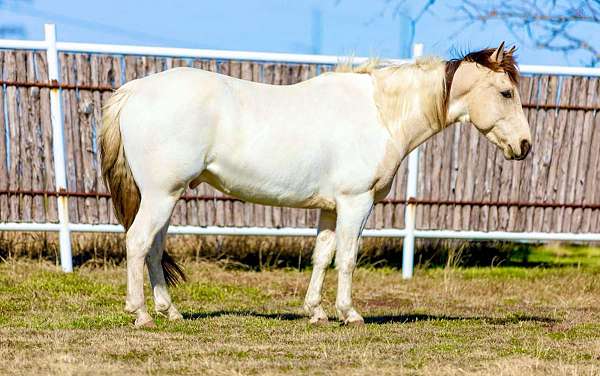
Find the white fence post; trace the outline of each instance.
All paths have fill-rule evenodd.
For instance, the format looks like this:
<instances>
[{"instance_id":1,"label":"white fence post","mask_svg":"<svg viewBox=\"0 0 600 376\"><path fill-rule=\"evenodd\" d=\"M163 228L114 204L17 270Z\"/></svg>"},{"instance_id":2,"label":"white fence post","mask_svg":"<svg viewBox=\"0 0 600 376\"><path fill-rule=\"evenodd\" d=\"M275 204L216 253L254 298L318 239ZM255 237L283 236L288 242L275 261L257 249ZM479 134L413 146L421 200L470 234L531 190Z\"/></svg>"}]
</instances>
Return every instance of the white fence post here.
<instances>
[{"instance_id":1,"label":"white fence post","mask_svg":"<svg viewBox=\"0 0 600 376\"><path fill-rule=\"evenodd\" d=\"M414 264L414 253L416 214L416 204L407 202L405 209L405 226L406 234L404 238L403 245L402 272L403 278L408 279L413 276ZM417 195L419 148L416 148L409 154L406 199L416 198ZM423 52L423 44L415 44L413 47L413 59L422 56Z\"/></svg>"},{"instance_id":2,"label":"white fence post","mask_svg":"<svg viewBox=\"0 0 600 376\"><path fill-rule=\"evenodd\" d=\"M55 190L60 191L67 191L67 183L65 162L62 107L59 88L50 88L50 102L53 144L53 152L55 179ZM73 272L72 259L71 242L69 222L68 197L60 195L57 199L58 206L59 230L59 241L61 266L64 272ZM45 36L49 81L59 83L58 57L58 53L56 45L56 30L54 24L45 24Z\"/></svg>"}]
</instances>

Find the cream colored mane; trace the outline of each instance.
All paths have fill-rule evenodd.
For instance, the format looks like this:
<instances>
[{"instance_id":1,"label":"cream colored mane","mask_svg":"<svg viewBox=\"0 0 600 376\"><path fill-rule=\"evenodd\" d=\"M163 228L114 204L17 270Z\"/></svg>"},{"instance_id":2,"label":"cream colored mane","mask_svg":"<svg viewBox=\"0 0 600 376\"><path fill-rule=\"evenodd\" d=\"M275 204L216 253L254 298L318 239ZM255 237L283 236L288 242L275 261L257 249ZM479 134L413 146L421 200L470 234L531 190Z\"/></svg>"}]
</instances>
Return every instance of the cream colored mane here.
<instances>
[{"instance_id":1,"label":"cream colored mane","mask_svg":"<svg viewBox=\"0 0 600 376\"><path fill-rule=\"evenodd\" d=\"M377 58L371 58L361 64L354 64L352 58L347 58L336 65L333 72L340 73L347 73L370 74L375 70L381 68L383 64L381 60Z\"/></svg>"},{"instance_id":2,"label":"cream colored mane","mask_svg":"<svg viewBox=\"0 0 600 376\"><path fill-rule=\"evenodd\" d=\"M347 73L368 74L372 76L375 82L375 92L374 96L376 104L379 110L381 119L388 129L395 128L406 120L418 116L425 116L429 124L437 131L446 126L445 90L445 61L435 57L418 58L415 63L409 63L398 65L385 65L378 59L371 59L360 65L353 65L351 61L342 62L335 67L334 72L339 73Z\"/></svg>"}]
</instances>

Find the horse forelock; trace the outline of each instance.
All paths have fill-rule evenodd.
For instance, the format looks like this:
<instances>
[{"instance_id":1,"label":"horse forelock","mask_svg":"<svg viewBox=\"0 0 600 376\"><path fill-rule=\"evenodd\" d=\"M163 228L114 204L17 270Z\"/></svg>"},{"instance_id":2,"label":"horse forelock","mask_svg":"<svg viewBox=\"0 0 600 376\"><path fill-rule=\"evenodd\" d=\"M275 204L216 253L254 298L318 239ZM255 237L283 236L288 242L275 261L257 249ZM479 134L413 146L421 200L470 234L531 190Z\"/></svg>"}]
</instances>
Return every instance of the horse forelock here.
<instances>
[{"instance_id":1,"label":"horse forelock","mask_svg":"<svg viewBox=\"0 0 600 376\"><path fill-rule=\"evenodd\" d=\"M445 82L444 105L445 110L447 113L450 92L454 76L459 67L462 62L472 62L482 66L495 72L502 72L506 73L513 84L518 85L520 76L514 54L514 48L504 52L502 61L498 62L490 59L496 49L491 48L481 50L468 53L462 57L446 61L445 72Z\"/></svg>"},{"instance_id":2,"label":"horse forelock","mask_svg":"<svg viewBox=\"0 0 600 376\"><path fill-rule=\"evenodd\" d=\"M489 48L478 51L472 52L466 55L461 59L462 61L473 62L491 70L495 72L502 72L506 73L513 84L517 85L519 82L520 76L514 54L514 48L504 52L502 61L498 62L489 58L497 50L493 48Z\"/></svg>"}]
</instances>

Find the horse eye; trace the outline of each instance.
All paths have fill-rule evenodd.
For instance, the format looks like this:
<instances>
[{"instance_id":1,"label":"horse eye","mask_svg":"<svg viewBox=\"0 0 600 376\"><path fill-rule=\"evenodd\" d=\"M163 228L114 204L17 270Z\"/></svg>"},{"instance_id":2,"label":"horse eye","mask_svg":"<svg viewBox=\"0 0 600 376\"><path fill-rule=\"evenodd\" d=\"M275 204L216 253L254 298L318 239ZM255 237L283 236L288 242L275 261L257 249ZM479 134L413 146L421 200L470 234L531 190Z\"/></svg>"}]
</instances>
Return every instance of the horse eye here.
<instances>
[{"instance_id":1,"label":"horse eye","mask_svg":"<svg viewBox=\"0 0 600 376\"><path fill-rule=\"evenodd\" d=\"M512 98L512 91L510 90L504 90L506 91L502 91L501 94L503 97L508 99Z\"/></svg>"}]
</instances>

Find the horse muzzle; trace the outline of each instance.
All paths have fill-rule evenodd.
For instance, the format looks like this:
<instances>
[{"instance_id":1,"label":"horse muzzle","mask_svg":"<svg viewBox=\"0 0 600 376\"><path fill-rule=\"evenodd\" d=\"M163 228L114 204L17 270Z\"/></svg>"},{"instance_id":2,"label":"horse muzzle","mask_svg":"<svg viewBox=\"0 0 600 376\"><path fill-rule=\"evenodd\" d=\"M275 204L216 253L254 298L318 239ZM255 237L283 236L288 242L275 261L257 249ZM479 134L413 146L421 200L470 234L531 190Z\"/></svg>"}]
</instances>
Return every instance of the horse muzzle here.
<instances>
[{"instance_id":1,"label":"horse muzzle","mask_svg":"<svg viewBox=\"0 0 600 376\"><path fill-rule=\"evenodd\" d=\"M527 139L526 141L525 139L521 141L520 146L520 154L513 157L516 160L522 160L526 158L529 153L531 149L531 144Z\"/></svg>"}]
</instances>

